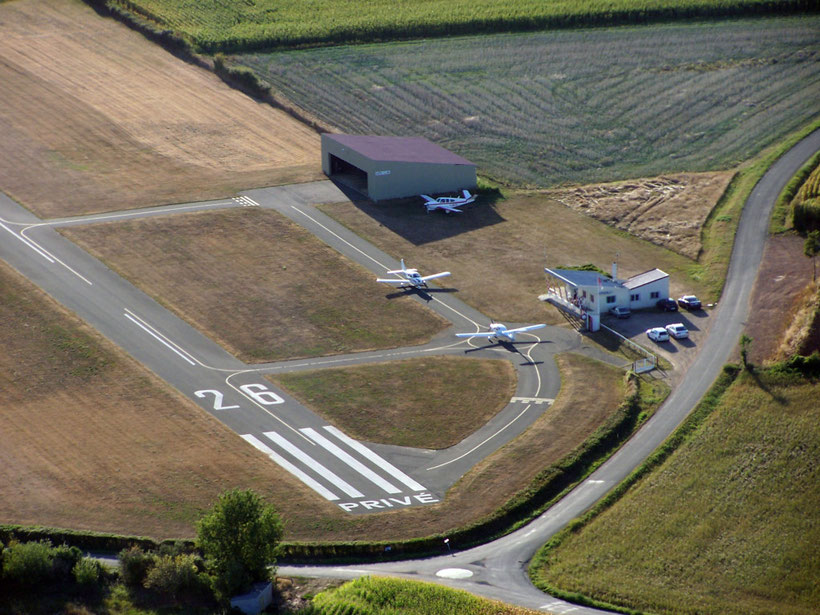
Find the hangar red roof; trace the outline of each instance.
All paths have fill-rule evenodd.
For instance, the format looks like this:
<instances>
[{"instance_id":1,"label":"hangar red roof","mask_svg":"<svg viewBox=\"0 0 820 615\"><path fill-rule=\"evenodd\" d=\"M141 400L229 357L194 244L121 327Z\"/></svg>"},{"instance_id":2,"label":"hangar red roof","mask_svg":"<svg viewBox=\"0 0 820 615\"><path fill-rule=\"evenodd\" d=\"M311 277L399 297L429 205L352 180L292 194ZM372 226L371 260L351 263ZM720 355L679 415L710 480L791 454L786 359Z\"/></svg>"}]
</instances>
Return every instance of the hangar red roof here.
<instances>
[{"instance_id":1,"label":"hangar red roof","mask_svg":"<svg viewBox=\"0 0 820 615\"><path fill-rule=\"evenodd\" d=\"M422 137L365 136L342 134L325 134L324 136L373 160L387 162L409 162L451 164L476 166L474 163L443 148Z\"/></svg>"}]
</instances>

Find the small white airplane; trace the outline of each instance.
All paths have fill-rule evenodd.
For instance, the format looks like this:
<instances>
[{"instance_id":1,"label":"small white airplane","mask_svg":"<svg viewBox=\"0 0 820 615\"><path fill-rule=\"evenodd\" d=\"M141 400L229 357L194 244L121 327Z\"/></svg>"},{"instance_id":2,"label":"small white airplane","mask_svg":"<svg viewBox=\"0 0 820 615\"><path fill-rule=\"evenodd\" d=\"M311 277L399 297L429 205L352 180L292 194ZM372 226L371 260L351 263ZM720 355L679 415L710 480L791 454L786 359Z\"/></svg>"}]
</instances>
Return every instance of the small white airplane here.
<instances>
[{"instance_id":1,"label":"small white airplane","mask_svg":"<svg viewBox=\"0 0 820 615\"><path fill-rule=\"evenodd\" d=\"M377 278L377 282L400 285L398 287L427 288L428 286L426 282L451 275L450 271L441 272L436 274L425 276L421 276L416 268L406 268L403 259L401 259L401 269L387 271L388 274L403 276L399 278Z\"/></svg>"},{"instance_id":2,"label":"small white airplane","mask_svg":"<svg viewBox=\"0 0 820 615\"><path fill-rule=\"evenodd\" d=\"M455 336L460 338L483 337L495 340L499 342L514 342L516 334L544 328L547 324L539 324L512 329L508 329L504 324L498 323L490 323L488 332L466 333L459 333Z\"/></svg>"},{"instance_id":3,"label":"small white airplane","mask_svg":"<svg viewBox=\"0 0 820 615\"><path fill-rule=\"evenodd\" d=\"M441 209L447 213L462 213L459 207L469 204L475 201L477 195L472 195L466 188L462 193L462 197L443 197L433 198L427 195L420 195L425 201L425 205L428 213L437 209Z\"/></svg>"}]
</instances>

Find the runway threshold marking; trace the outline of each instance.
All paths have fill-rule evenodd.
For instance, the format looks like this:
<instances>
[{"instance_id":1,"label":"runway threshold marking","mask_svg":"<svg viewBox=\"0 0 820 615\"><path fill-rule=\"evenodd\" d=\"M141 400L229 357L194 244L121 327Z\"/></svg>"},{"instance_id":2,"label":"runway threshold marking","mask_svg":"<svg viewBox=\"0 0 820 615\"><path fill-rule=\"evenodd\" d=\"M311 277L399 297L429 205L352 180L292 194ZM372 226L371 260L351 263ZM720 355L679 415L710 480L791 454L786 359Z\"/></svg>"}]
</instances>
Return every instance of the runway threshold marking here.
<instances>
[{"instance_id":1,"label":"runway threshold marking","mask_svg":"<svg viewBox=\"0 0 820 615\"><path fill-rule=\"evenodd\" d=\"M340 498L304 472L281 456L251 434L240 435L245 440L253 446L265 454L273 461L281 467L292 474L306 485L318 493L326 499L332 501L339 500Z\"/></svg>"},{"instance_id":2,"label":"runway threshold marking","mask_svg":"<svg viewBox=\"0 0 820 615\"><path fill-rule=\"evenodd\" d=\"M294 457L309 467L341 490L350 497L363 499L364 495L336 474L298 448L276 432L264 432L265 436Z\"/></svg>"},{"instance_id":3,"label":"runway threshold marking","mask_svg":"<svg viewBox=\"0 0 820 615\"><path fill-rule=\"evenodd\" d=\"M124 316L179 356L191 365L197 365L196 362L189 353L164 336L145 321L126 308L124 314Z\"/></svg>"},{"instance_id":4,"label":"runway threshold marking","mask_svg":"<svg viewBox=\"0 0 820 615\"><path fill-rule=\"evenodd\" d=\"M381 477L357 460L311 428L304 428L300 430L326 450L390 495L400 493L402 491Z\"/></svg>"},{"instance_id":5,"label":"runway threshold marking","mask_svg":"<svg viewBox=\"0 0 820 615\"><path fill-rule=\"evenodd\" d=\"M415 491L426 491L426 488L368 448L345 434L340 430L334 426L328 425L323 428L348 446L384 470L411 489Z\"/></svg>"}]
</instances>

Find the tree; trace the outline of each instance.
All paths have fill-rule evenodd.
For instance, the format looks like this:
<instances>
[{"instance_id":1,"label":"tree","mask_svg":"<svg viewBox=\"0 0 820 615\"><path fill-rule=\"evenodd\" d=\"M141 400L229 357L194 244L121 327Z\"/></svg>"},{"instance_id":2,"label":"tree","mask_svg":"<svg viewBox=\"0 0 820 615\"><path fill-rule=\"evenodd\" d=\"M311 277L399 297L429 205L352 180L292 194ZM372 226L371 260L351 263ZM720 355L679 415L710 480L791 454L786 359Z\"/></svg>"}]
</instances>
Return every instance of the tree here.
<instances>
[{"instance_id":1,"label":"tree","mask_svg":"<svg viewBox=\"0 0 820 615\"><path fill-rule=\"evenodd\" d=\"M283 531L281 519L272 506L263 502L260 496L251 490L236 489L222 493L212 509L197 523L197 544L204 554L210 571L216 576L216 587L227 595L232 595L246 588L255 581L267 580L271 577L267 566L274 564Z\"/></svg>"},{"instance_id":2,"label":"tree","mask_svg":"<svg viewBox=\"0 0 820 615\"><path fill-rule=\"evenodd\" d=\"M820 251L820 230L814 230L808 233L807 238L804 243L804 254L808 257L812 259L814 269L813 270L813 281L816 281L816 256Z\"/></svg>"}]
</instances>

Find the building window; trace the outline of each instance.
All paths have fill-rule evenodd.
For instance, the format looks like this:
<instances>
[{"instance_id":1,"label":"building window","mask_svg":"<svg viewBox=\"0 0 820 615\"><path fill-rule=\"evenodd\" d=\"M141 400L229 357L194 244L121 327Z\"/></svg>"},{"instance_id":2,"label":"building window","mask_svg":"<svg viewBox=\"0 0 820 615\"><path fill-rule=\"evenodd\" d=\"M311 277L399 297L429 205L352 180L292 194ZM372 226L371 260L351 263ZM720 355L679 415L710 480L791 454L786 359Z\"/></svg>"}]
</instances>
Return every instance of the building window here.
<instances>
[{"instance_id":1,"label":"building window","mask_svg":"<svg viewBox=\"0 0 820 615\"><path fill-rule=\"evenodd\" d=\"M630 301L637 301L640 299L640 295L639 293L635 293L630 295Z\"/></svg>"},{"instance_id":2,"label":"building window","mask_svg":"<svg viewBox=\"0 0 820 615\"><path fill-rule=\"evenodd\" d=\"M661 296L660 295L659 291L655 291L650 293L650 298L653 299L657 299Z\"/></svg>"},{"instance_id":3,"label":"building window","mask_svg":"<svg viewBox=\"0 0 820 615\"><path fill-rule=\"evenodd\" d=\"M614 295L611 295L606 297L606 303L611 304L611 303L615 303L616 299Z\"/></svg>"}]
</instances>

